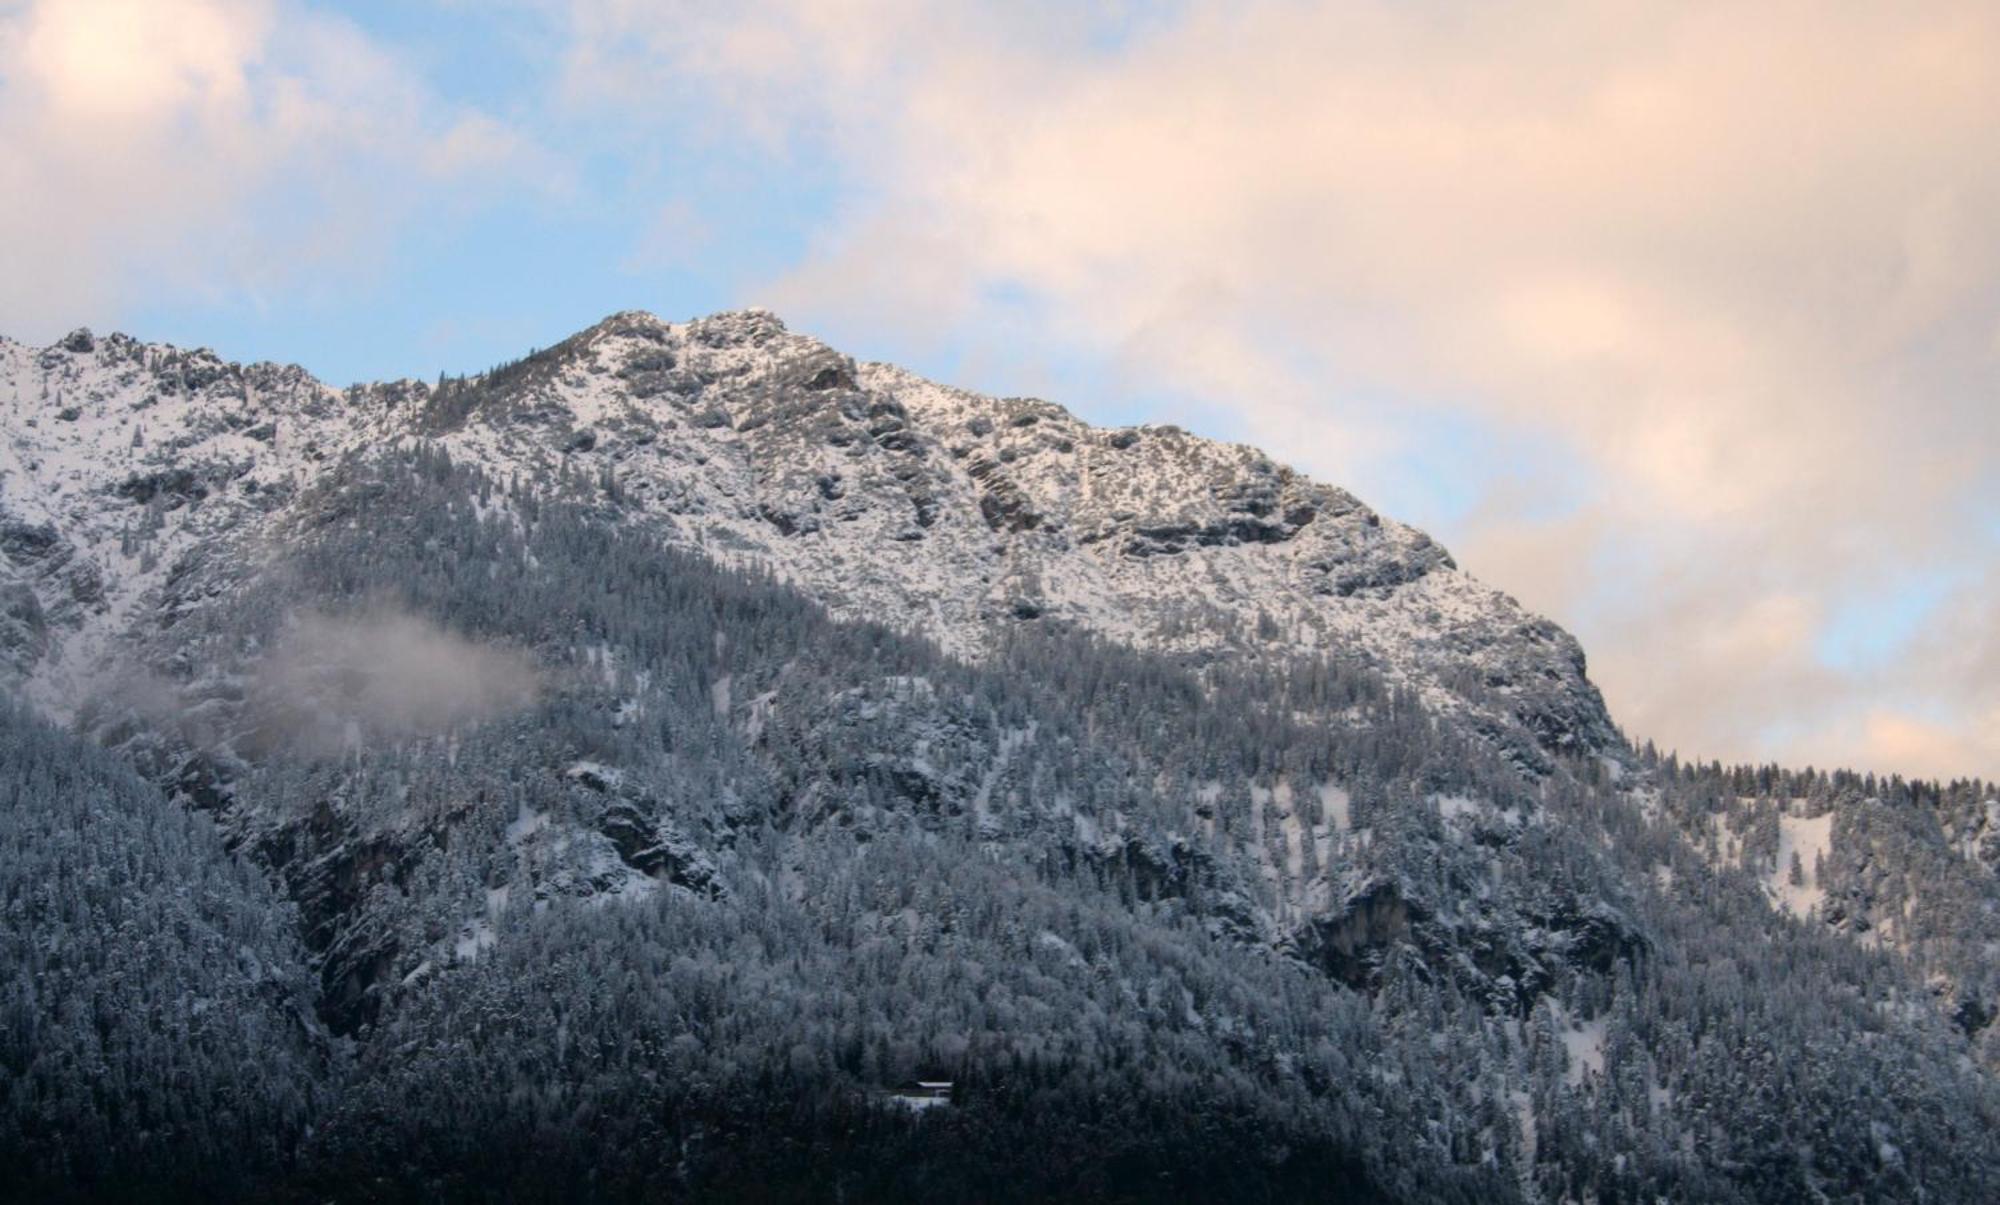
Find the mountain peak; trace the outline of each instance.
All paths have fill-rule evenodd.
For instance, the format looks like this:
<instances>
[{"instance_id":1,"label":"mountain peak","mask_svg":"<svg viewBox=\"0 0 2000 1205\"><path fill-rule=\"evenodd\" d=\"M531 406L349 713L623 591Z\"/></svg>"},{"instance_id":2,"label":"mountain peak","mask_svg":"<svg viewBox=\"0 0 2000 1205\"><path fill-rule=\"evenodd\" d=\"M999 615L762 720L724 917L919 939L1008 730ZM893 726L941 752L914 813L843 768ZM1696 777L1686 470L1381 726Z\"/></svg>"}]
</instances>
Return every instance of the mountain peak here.
<instances>
[{"instance_id":1,"label":"mountain peak","mask_svg":"<svg viewBox=\"0 0 2000 1205\"><path fill-rule=\"evenodd\" d=\"M744 306L692 317L680 323L671 322L650 311L631 309L614 312L583 332L595 332L635 334L650 330L682 329L732 333L744 339L766 339L787 333L787 326L778 314L762 306Z\"/></svg>"},{"instance_id":2,"label":"mountain peak","mask_svg":"<svg viewBox=\"0 0 2000 1205\"><path fill-rule=\"evenodd\" d=\"M437 389L412 381L333 391L298 370L242 369L205 353L143 347L120 336L69 340L94 352L9 361L23 478L47 479L39 501L80 516L76 540L117 580L118 498L167 496L207 528L237 520L256 530L274 519L274 500L383 442L424 437L503 476L556 485L582 468L614 490L630 521L803 586L838 616L886 620L965 658L982 658L1018 622L1060 623L1130 646L1198 656L1323 654L1365 661L1444 709L1482 716L1515 757L1542 766L1549 752L1615 749L1620 744L1570 636L1463 573L1431 538L1246 446L1209 440L1167 425L1102 429L1043 399L991 397L943 386L891 365L863 365L761 309L738 309L674 324L642 311L622 311L526 360ZM60 420L29 424L44 405Z\"/></svg>"}]
</instances>

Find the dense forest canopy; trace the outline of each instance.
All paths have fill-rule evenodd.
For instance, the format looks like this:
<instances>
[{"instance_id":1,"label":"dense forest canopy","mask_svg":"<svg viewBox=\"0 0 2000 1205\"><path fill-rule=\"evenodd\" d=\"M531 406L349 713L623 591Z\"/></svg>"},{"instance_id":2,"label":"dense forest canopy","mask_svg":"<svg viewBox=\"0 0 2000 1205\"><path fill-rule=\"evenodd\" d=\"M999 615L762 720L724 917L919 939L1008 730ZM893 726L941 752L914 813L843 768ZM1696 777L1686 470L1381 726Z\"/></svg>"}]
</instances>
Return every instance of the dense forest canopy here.
<instances>
[{"instance_id":1,"label":"dense forest canopy","mask_svg":"<svg viewBox=\"0 0 2000 1205\"><path fill-rule=\"evenodd\" d=\"M1771 907L1779 799L1791 813L1970 815L1984 790L1689 766L1652 754L1577 758L1537 775L1476 729L1446 721L1360 662L1319 654L1259 662L1135 651L1052 623L1022 624L987 662L966 662L883 627L838 621L785 585L661 545L621 519L616 494L589 476L531 491L424 447L356 459L304 497L276 563L193 558L169 582L165 622L139 645L150 690L103 697L79 718L89 743L11 709L4 716L8 1191L102 1190L143 1174L186 1189L320 1198L907 1199L1883 1200L1988 1198L2000 1165L1994 1083L1910 960L1949 961L1949 924L1930 922L1922 949L1876 948ZM528 666L502 702L442 728L380 723L381 658L324 632L394 614L440 672ZM953 1081L949 1106L912 1112L892 1090L919 1077Z\"/></svg>"}]
</instances>

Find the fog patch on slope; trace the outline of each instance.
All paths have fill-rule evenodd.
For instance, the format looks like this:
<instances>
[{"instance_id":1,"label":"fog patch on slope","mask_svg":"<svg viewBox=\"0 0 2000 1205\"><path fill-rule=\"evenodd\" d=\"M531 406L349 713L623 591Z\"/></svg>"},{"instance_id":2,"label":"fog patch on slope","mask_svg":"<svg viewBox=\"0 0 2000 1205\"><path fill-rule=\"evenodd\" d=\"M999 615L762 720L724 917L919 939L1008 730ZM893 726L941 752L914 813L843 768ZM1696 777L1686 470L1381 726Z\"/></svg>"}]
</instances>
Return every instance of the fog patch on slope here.
<instances>
[{"instance_id":1,"label":"fog patch on slope","mask_svg":"<svg viewBox=\"0 0 2000 1205\"><path fill-rule=\"evenodd\" d=\"M306 754L329 754L368 743L436 735L516 712L532 704L542 688L541 675L525 653L496 644L478 642L443 627L424 616L382 603L348 615L313 611L298 612L252 673L248 695L262 745L288 745Z\"/></svg>"}]
</instances>

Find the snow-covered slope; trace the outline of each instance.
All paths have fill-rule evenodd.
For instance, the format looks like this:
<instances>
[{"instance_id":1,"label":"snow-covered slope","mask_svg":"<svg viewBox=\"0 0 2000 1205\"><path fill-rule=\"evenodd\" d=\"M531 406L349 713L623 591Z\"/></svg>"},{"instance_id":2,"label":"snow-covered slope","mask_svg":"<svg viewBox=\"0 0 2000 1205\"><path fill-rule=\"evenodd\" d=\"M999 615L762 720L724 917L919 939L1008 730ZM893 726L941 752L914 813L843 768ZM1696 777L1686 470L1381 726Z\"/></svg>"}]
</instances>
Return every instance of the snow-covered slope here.
<instances>
[{"instance_id":1,"label":"snow-covered slope","mask_svg":"<svg viewBox=\"0 0 2000 1205\"><path fill-rule=\"evenodd\" d=\"M10 666L36 700L60 713L117 663L115 644L176 569L209 546L260 531L324 467L355 448L399 437L405 428L394 407L409 391L396 385L337 394L294 366L226 364L205 350L192 352L78 331L45 350L0 340L0 620L12 632Z\"/></svg>"},{"instance_id":2,"label":"snow-covered slope","mask_svg":"<svg viewBox=\"0 0 2000 1205\"><path fill-rule=\"evenodd\" d=\"M425 438L507 479L598 479L628 521L652 525L664 539L795 583L841 617L884 620L976 659L1016 623L1062 622L1141 649L1243 654L1320 652L1369 662L1443 711L1462 713L1521 760L1538 764L1546 752L1608 750L1619 744L1573 638L1465 573L1429 538L1248 448L1195 437L1173 427L1094 428L1047 401L990 398L936 385L889 365L859 364L758 310L671 324L640 313L618 314L551 349L483 377L430 385L408 382L333 390L293 367L228 365L211 354L77 332L46 350L0 343L0 620L20 629L14 670L42 702L57 705L115 662L115 641L136 608L186 557L223 536L255 537L305 488L354 449Z\"/></svg>"}]
</instances>

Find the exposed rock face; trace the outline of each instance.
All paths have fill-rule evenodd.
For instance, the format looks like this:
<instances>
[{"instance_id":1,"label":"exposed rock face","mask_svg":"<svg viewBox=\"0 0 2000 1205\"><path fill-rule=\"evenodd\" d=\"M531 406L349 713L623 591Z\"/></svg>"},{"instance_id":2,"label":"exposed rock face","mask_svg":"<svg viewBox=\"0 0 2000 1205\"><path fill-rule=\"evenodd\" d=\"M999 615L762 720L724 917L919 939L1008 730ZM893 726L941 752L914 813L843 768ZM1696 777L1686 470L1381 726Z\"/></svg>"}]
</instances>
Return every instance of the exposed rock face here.
<instances>
[{"instance_id":1,"label":"exposed rock face","mask_svg":"<svg viewBox=\"0 0 2000 1205\"><path fill-rule=\"evenodd\" d=\"M889 366L857 363L762 312L739 312L674 325L636 312L617 315L549 350L489 375L436 388L408 381L334 392L292 367L234 365L197 353L81 332L44 351L0 344L0 400L12 447L0 450L0 503L10 507L11 623L32 629L30 593L47 616L95 607L112 613L81 640L52 635L59 678L85 673L119 614L158 574L120 551L120 535L138 523L163 530L169 548L264 522L347 451L425 435L503 475L590 474L613 484L625 519L655 525L662 537L796 581L842 616L890 620L976 658L1014 622L1052 618L1139 648L1240 653L1328 651L1365 658L1439 707L1476 715L1525 762L1548 751L1612 750L1619 742L1572 637L1463 573L1431 539L1248 448L1197 438L1175 428L1095 429L1045 401L989 398L936 385ZM66 547L67 580L20 573L37 542Z\"/></svg>"},{"instance_id":2,"label":"exposed rock face","mask_svg":"<svg viewBox=\"0 0 2000 1205\"><path fill-rule=\"evenodd\" d=\"M1412 907L1394 883L1373 883L1348 900L1339 911L1312 924L1306 932L1306 956L1321 965L1333 977L1351 987L1364 988L1380 972L1383 957L1410 936L1412 921L1424 919L1420 909L1413 915Z\"/></svg>"}]
</instances>

